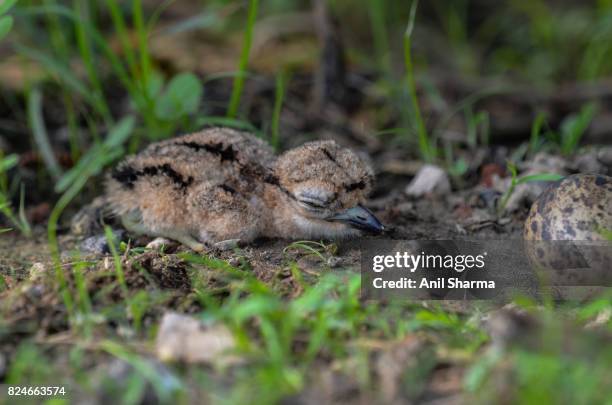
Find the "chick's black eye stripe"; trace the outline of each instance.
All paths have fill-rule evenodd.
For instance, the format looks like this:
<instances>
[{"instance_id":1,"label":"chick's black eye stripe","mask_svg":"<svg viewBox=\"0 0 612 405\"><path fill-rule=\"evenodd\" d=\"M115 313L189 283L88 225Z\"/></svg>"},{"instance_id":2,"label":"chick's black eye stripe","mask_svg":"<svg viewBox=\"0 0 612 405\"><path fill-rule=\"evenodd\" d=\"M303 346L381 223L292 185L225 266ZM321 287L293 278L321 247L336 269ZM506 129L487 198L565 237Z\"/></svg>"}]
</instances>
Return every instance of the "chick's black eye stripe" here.
<instances>
[{"instance_id":1,"label":"chick's black eye stripe","mask_svg":"<svg viewBox=\"0 0 612 405\"><path fill-rule=\"evenodd\" d=\"M366 188L366 184L364 180L359 180L361 181L345 185L344 187L347 192L350 192L358 189L361 190L365 189Z\"/></svg>"}]
</instances>

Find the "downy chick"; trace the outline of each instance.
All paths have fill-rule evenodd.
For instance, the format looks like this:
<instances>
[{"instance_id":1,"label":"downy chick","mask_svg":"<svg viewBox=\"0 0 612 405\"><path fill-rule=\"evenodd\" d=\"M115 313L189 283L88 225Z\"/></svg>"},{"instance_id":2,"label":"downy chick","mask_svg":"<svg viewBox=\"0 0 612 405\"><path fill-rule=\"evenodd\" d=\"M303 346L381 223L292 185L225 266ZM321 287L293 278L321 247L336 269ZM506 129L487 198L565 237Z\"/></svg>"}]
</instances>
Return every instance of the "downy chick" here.
<instances>
[{"instance_id":1,"label":"downy chick","mask_svg":"<svg viewBox=\"0 0 612 405\"><path fill-rule=\"evenodd\" d=\"M353 152L331 141L311 142L291 150L276 158L268 145L251 134L226 128L214 128L152 144L141 153L127 158L107 177L106 185L108 202L113 213L119 216L127 229L135 233L174 239L196 250L204 250L204 244L233 239L249 242L259 237L276 237L294 239L312 238L335 239L356 236L364 231L381 232L384 228L374 215L362 206L372 186L374 176L371 167Z\"/></svg>"}]
</instances>

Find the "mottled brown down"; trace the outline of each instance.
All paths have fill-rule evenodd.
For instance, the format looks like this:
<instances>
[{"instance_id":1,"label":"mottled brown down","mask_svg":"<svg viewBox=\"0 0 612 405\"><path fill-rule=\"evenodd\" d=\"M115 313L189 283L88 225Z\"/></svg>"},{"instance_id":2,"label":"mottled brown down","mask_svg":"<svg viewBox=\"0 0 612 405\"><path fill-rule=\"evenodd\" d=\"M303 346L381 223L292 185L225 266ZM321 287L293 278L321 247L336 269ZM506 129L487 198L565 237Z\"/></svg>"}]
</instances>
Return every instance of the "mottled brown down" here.
<instances>
[{"instance_id":1,"label":"mottled brown down","mask_svg":"<svg viewBox=\"0 0 612 405\"><path fill-rule=\"evenodd\" d=\"M361 232L343 222L326 220L331 216L364 202L373 182L373 170L353 152L331 141L311 142L289 151L277 158L267 144L250 134L225 128L213 128L149 145L142 153L127 158L108 175L106 183L107 197L113 213L121 217L126 228L138 233L175 239L195 249L203 249L203 244L231 239L238 239L247 242L259 237L302 238L342 238L357 235Z\"/></svg>"}]
</instances>

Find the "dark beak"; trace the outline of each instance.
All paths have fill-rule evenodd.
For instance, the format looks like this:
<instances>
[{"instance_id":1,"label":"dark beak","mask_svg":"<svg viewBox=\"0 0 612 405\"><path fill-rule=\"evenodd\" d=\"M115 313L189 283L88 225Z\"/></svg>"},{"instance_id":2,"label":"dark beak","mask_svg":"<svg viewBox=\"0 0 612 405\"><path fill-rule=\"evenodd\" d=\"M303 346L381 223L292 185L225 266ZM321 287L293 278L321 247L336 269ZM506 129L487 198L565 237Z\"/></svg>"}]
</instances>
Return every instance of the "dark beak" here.
<instances>
[{"instance_id":1,"label":"dark beak","mask_svg":"<svg viewBox=\"0 0 612 405\"><path fill-rule=\"evenodd\" d=\"M377 218L366 208L360 205L358 205L345 211L327 218L328 221L336 221L343 222L355 228L372 233L381 233L386 229Z\"/></svg>"}]
</instances>

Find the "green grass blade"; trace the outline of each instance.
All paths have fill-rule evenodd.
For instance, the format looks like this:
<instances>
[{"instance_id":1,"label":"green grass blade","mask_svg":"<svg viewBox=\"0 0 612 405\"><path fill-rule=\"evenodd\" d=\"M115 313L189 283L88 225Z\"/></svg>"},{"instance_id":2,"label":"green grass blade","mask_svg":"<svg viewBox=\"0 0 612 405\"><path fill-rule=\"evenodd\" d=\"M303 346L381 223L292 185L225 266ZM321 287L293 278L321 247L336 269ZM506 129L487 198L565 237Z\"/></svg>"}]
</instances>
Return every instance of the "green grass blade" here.
<instances>
[{"instance_id":1,"label":"green grass blade","mask_svg":"<svg viewBox=\"0 0 612 405\"><path fill-rule=\"evenodd\" d=\"M68 286L65 274L61 263L59 247L57 236L57 230L60 216L71 201L76 197L87 182L88 178L84 176L77 179L66 191L59 199L52 210L48 222L47 231L49 244L49 248L55 271L55 279L58 284L63 302L70 319L74 320L74 301Z\"/></svg>"},{"instance_id":2,"label":"green grass blade","mask_svg":"<svg viewBox=\"0 0 612 405\"><path fill-rule=\"evenodd\" d=\"M405 79L407 83L410 100L413 111L413 119L414 117L417 132L419 149L422 157L426 162L432 162L435 157L435 151L426 130L423 120L417 97L414 76L411 50L412 46L412 34L416 16L416 12L418 4L418 0L413 0L410 11L410 16L404 36L404 52L405 74Z\"/></svg>"},{"instance_id":3,"label":"green grass blade","mask_svg":"<svg viewBox=\"0 0 612 405\"><path fill-rule=\"evenodd\" d=\"M558 181L564 178L564 176L558 174L550 173L542 173L538 174L530 175L520 177L516 182L517 185L531 182L544 181L550 182L554 181Z\"/></svg>"},{"instance_id":4,"label":"green grass blade","mask_svg":"<svg viewBox=\"0 0 612 405\"><path fill-rule=\"evenodd\" d=\"M598 109L596 103L589 103L582 108L578 114L569 117L561 124L561 148L563 154L568 155L575 152L581 139L585 133L596 114Z\"/></svg>"},{"instance_id":5,"label":"green grass blade","mask_svg":"<svg viewBox=\"0 0 612 405\"><path fill-rule=\"evenodd\" d=\"M119 40L123 49L128 66L134 80L139 81L139 74L136 62L136 58L132 47L127 28L124 17L118 3L114 0L106 0L110 15Z\"/></svg>"},{"instance_id":6,"label":"green grass blade","mask_svg":"<svg viewBox=\"0 0 612 405\"><path fill-rule=\"evenodd\" d=\"M13 6L16 2L18 0L2 0L4 1L0 2L0 15L2 15L8 12Z\"/></svg>"},{"instance_id":7,"label":"green grass blade","mask_svg":"<svg viewBox=\"0 0 612 405\"><path fill-rule=\"evenodd\" d=\"M16 154L11 154L4 157L1 157L0 162L0 173L6 172L17 165L19 161L19 156Z\"/></svg>"},{"instance_id":8,"label":"green grass blade","mask_svg":"<svg viewBox=\"0 0 612 405\"><path fill-rule=\"evenodd\" d=\"M289 73L286 69L282 69L280 73L277 74L276 80L275 95L272 119L271 138L271 143L274 149L278 151L280 144L280 136L279 132L281 112L286 90L287 83L289 79Z\"/></svg>"},{"instance_id":9,"label":"green grass blade","mask_svg":"<svg viewBox=\"0 0 612 405\"><path fill-rule=\"evenodd\" d=\"M531 128L531 132L529 144L529 151L532 155L537 151L540 145L540 136L542 128L545 123L546 119L546 114L543 112L539 112L536 116Z\"/></svg>"},{"instance_id":10,"label":"green grass blade","mask_svg":"<svg viewBox=\"0 0 612 405\"><path fill-rule=\"evenodd\" d=\"M165 12L168 7L173 4L175 0L166 0L159 5L155 8L155 9L151 14L146 24L147 26L147 32L151 32L153 28L157 23L159 19L163 12Z\"/></svg>"},{"instance_id":11,"label":"green grass blade","mask_svg":"<svg viewBox=\"0 0 612 405\"><path fill-rule=\"evenodd\" d=\"M111 228L109 226L105 226L104 229L105 236L112 255L114 264L116 277L125 299L128 300L129 298L129 291L125 279L125 274L122 266L121 259L118 252L114 235Z\"/></svg>"},{"instance_id":12,"label":"green grass blade","mask_svg":"<svg viewBox=\"0 0 612 405\"><path fill-rule=\"evenodd\" d=\"M247 25L245 31L238 70L238 74L234 79L231 97L229 103L227 116L231 118L235 118L237 114L242 93L249 57L253 36L253 31L258 9L258 0L249 0L249 4L247 20Z\"/></svg>"},{"instance_id":13,"label":"green grass blade","mask_svg":"<svg viewBox=\"0 0 612 405\"><path fill-rule=\"evenodd\" d=\"M30 91L28 98L28 112L29 124L33 134L35 142L41 154L46 167L52 177L56 180L60 178L62 174L62 171L55 157L45 126L42 115L42 96L40 91L36 87Z\"/></svg>"},{"instance_id":14,"label":"green grass blade","mask_svg":"<svg viewBox=\"0 0 612 405\"><path fill-rule=\"evenodd\" d=\"M261 131L258 129L251 123L245 120L243 120L232 118L216 116L208 116L197 119L196 123L199 128L206 125L221 126L226 126L232 128L249 131L254 133L260 137L262 137Z\"/></svg>"},{"instance_id":15,"label":"green grass blade","mask_svg":"<svg viewBox=\"0 0 612 405\"><path fill-rule=\"evenodd\" d=\"M29 237L32 235L31 227L27 218L25 211L25 186L22 182L20 189L20 201L18 213L19 223L19 228L24 236Z\"/></svg>"},{"instance_id":16,"label":"green grass blade","mask_svg":"<svg viewBox=\"0 0 612 405\"><path fill-rule=\"evenodd\" d=\"M79 18L74 18L75 34L78 49L88 75L89 80L94 89L95 96L98 100L100 111L107 123L113 122L110 110L105 100L102 85L97 73L96 62L94 55L92 51L93 47L90 40L89 30L86 28L94 24L89 17L88 3L77 0L73 0L73 8L76 14Z\"/></svg>"},{"instance_id":17,"label":"green grass blade","mask_svg":"<svg viewBox=\"0 0 612 405\"><path fill-rule=\"evenodd\" d=\"M57 181L55 188L55 192L64 192L79 178L84 176L89 177L97 174L109 163L120 157L123 153L122 146L132 133L135 123L133 116L128 116L117 123L109 132L105 141L101 144L96 145L89 149L76 164Z\"/></svg>"},{"instance_id":18,"label":"green grass blade","mask_svg":"<svg viewBox=\"0 0 612 405\"><path fill-rule=\"evenodd\" d=\"M0 40L2 40L10 31L13 25L13 18L10 16L3 16L5 17L0 17Z\"/></svg>"},{"instance_id":19,"label":"green grass blade","mask_svg":"<svg viewBox=\"0 0 612 405\"><path fill-rule=\"evenodd\" d=\"M388 36L387 13L386 11L387 3L382 1L372 1L368 3L370 7L369 8L370 24L372 28L373 42L376 54L376 58L379 64L379 68L384 75L389 75L391 72L391 63L389 49L390 49Z\"/></svg>"},{"instance_id":20,"label":"green grass blade","mask_svg":"<svg viewBox=\"0 0 612 405\"><path fill-rule=\"evenodd\" d=\"M138 38L138 46L140 66L142 77L143 88L146 88L147 83L148 83L152 72L151 61L149 52L147 39L148 35L148 31L144 21L143 15L142 2L141 0L132 0L132 6L133 22Z\"/></svg>"}]
</instances>

